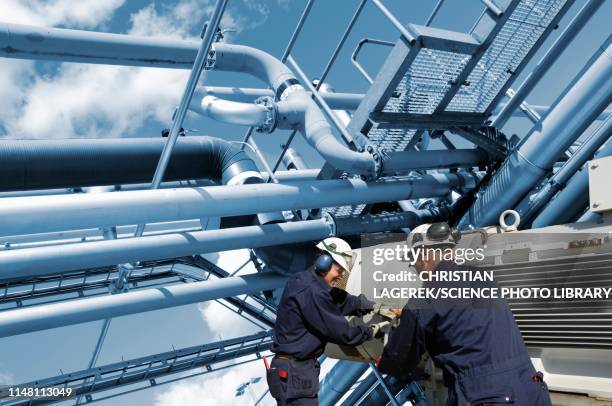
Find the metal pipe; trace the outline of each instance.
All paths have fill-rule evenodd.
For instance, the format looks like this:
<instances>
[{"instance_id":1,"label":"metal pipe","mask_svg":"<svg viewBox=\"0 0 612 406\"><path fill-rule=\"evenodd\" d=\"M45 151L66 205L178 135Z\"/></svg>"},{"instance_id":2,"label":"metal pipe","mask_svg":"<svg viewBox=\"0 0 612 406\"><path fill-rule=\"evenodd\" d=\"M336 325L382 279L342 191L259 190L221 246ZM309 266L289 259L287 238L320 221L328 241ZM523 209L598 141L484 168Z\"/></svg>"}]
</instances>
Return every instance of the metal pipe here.
<instances>
[{"instance_id":1,"label":"metal pipe","mask_svg":"<svg viewBox=\"0 0 612 406\"><path fill-rule=\"evenodd\" d=\"M285 106L289 106L289 110L293 110L293 116L298 117L303 114L303 125L300 129L311 145L331 164L338 169L362 175L371 178L377 178L380 174L381 167L378 152L373 149L361 152L352 151L338 141L334 136L331 127L318 107L310 97L306 98L307 92L293 92L288 95ZM293 58L289 56L287 60L311 92L327 116L346 140L352 140L351 136L329 107Z\"/></svg>"},{"instance_id":2,"label":"metal pipe","mask_svg":"<svg viewBox=\"0 0 612 406\"><path fill-rule=\"evenodd\" d=\"M218 86L202 86L196 89L196 101L206 96L214 96L235 102L252 103L258 98L263 97L275 97L273 90L262 88L226 87ZM324 83L319 90L320 94L326 102L332 109L349 110L356 110L363 98L365 94L331 92L326 88ZM189 108L196 109L201 108L195 103Z\"/></svg>"},{"instance_id":3,"label":"metal pipe","mask_svg":"<svg viewBox=\"0 0 612 406\"><path fill-rule=\"evenodd\" d=\"M538 211L552 198L585 163L612 135L612 116L608 116L608 118L595 129L572 155L566 163L535 193L527 196L517 205L515 209L521 216L521 222L527 224Z\"/></svg>"},{"instance_id":4,"label":"metal pipe","mask_svg":"<svg viewBox=\"0 0 612 406\"><path fill-rule=\"evenodd\" d=\"M368 215L355 219L333 218L329 216L323 219L288 223L281 223L203 231L186 232L153 236L89 242L0 251L0 280L10 280L29 277L35 277L63 272L100 267L129 262L164 259L244 248L257 248L320 240L331 235L357 235L363 233L378 232L414 226L417 220L433 218L437 215L435 211L418 210L426 214L414 213L394 213L372 216Z\"/></svg>"},{"instance_id":5,"label":"metal pipe","mask_svg":"<svg viewBox=\"0 0 612 406\"><path fill-rule=\"evenodd\" d=\"M465 167L475 167L487 164L491 161L490 157L483 149L477 148L470 148L466 149L444 150L434 150L414 151L410 150L404 151L395 151L387 152L387 156L383 162L383 174L405 173L412 170Z\"/></svg>"},{"instance_id":6,"label":"metal pipe","mask_svg":"<svg viewBox=\"0 0 612 406\"><path fill-rule=\"evenodd\" d=\"M285 166L288 170L302 170L308 167L302 157L297 151L292 148L288 148L286 152L283 157L282 161Z\"/></svg>"},{"instance_id":7,"label":"metal pipe","mask_svg":"<svg viewBox=\"0 0 612 406\"><path fill-rule=\"evenodd\" d=\"M345 394L359 378L362 375L367 371L369 363L342 360L337 362L329 372L323 377L318 394L319 404L326 405L335 405Z\"/></svg>"},{"instance_id":8,"label":"metal pipe","mask_svg":"<svg viewBox=\"0 0 612 406\"><path fill-rule=\"evenodd\" d=\"M299 110L304 111L303 120L298 125L300 130L306 139L326 160L339 169L371 177L379 177L379 167L375 158L370 152L355 152L338 142L334 136L330 126L319 108L300 84L291 71L280 61L265 52L252 48L244 46L221 44L215 44L216 60L214 67L216 70L248 73L268 83L274 89L277 100L290 102L296 104ZM305 81L306 86L310 89L331 119L336 121L336 118L309 81ZM299 74L304 75L290 55L287 60ZM347 130L339 128L341 132Z\"/></svg>"},{"instance_id":9,"label":"metal pipe","mask_svg":"<svg viewBox=\"0 0 612 406\"><path fill-rule=\"evenodd\" d=\"M514 112L525 99L527 96L567 47L595 13L603 4L605 0L589 0L572 20L526 78L513 96L498 115L495 118L492 125L497 128L502 128Z\"/></svg>"},{"instance_id":10,"label":"metal pipe","mask_svg":"<svg viewBox=\"0 0 612 406\"><path fill-rule=\"evenodd\" d=\"M571 221L583 211L589 204L589 191L588 170L586 166L580 169L568 182L566 186L556 195L532 222L532 228L537 228L551 225L567 223ZM612 155L612 140L609 140L595 155L596 159Z\"/></svg>"},{"instance_id":11,"label":"metal pipe","mask_svg":"<svg viewBox=\"0 0 612 406\"><path fill-rule=\"evenodd\" d=\"M408 177L369 182L358 179L334 180L322 180L289 184L276 184L268 183L171 189L149 190L103 193L95 195L82 194L5 198L0 206L0 216L3 220L0 229L0 234L8 235L144 223L151 223L184 219L235 216L279 211L341 206L351 204L384 202L427 197L443 196L456 187L472 187L477 181L477 175L469 173L426 174L418 178Z\"/></svg>"},{"instance_id":12,"label":"metal pipe","mask_svg":"<svg viewBox=\"0 0 612 406\"><path fill-rule=\"evenodd\" d=\"M0 23L0 56L8 58L43 60L133 66L192 69L200 43L182 40L173 40L77 30L30 26L17 24Z\"/></svg>"},{"instance_id":13,"label":"metal pipe","mask_svg":"<svg viewBox=\"0 0 612 406\"><path fill-rule=\"evenodd\" d=\"M106 240L56 246L41 247L4 251L0 251L0 279L7 280L35 276L48 275L77 270L109 266L117 264L141 261L165 259L229 250L287 244L320 240L332 235L332 224L324 219L288 223L270 224L203 231L189 232L113 240Z\"/></svg>"},{"instance_id":14,"label":"metal pipe","mask_svg":"<svg viewBox=\"0 0 612 406\"><path fill-rule=\"evenodd\" d=\"M556 101L548 114L525 137L521 145L508 156L480 196L460 223L460 227L492 225L496 223L501 212L514 207L525 194L535 186L552 167L559 157L584 131L593 121L612 101L612 35L605 42L587 63L575 80Z\"/></svg>"},{"instance_id":15,"label":"metal pipe","mask_svg":"<svg viewBox=\"0 0 612 406\"><path fill-rule=\"evenodd\" d=\"M221 99L208 95L202 98L200 103L193 103L190 109L198 113L209 117L217 121L240 125L244 125L258 127L264 124L267 115L265 107L259 104L238 102Z\"/></svg>"},{"instance_id":16,"label":"metal pipe","mask_svg":"<svg viewBox=\"0 0 612 406\"><path fill-rule=\"evenodd\" d=\"M68 301L5 311L0 316L0 337L5 337L37 331L144 312L168 308L246 294L253 294L265 290L271 290L283 287L287 277L279 275L261 274L238 277L231 277L179 285L167 286L154 289L147 289L120 294Z\"/></svg>"},{"instance_id":17,"label":"metal pipe","mask_svg":"<svg viewBox=\"0 0 612 406\"><path fill-rule=\"evenodd\" d=\"M0 144L0 159L3 175L0 179L0 191L7 191L64 187L112 185L149 182L152 176L164 144L164 138L83 139L27 140L3 140ZM179 137L164 180L171 181L190 179L210 179L218 183L226 183L240 173L246 173L253 177L261 177L258 169L248 155L230 142L217 138L201 136Z\"/></svg>"}]
</instances>

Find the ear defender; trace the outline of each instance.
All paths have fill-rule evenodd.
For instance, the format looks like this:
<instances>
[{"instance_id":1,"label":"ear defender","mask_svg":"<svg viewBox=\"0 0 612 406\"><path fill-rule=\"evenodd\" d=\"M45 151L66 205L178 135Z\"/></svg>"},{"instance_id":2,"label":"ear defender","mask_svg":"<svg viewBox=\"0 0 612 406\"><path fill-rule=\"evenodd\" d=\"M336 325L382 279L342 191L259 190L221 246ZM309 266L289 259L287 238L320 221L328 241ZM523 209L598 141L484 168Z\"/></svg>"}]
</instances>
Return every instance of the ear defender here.
<instances>
[{"instance_id":1,"label":"ear defender","mask_svg":"<svg viewBox=\"0 0 612 406\"><path fill-rule=\"evenodd\" d=\"M323 274L327 274L330 271L332 263L333 263L333 259L331 255L324 253L323 253L316 259L315 264L315 270Z\"/></svg>"}]
</instances>

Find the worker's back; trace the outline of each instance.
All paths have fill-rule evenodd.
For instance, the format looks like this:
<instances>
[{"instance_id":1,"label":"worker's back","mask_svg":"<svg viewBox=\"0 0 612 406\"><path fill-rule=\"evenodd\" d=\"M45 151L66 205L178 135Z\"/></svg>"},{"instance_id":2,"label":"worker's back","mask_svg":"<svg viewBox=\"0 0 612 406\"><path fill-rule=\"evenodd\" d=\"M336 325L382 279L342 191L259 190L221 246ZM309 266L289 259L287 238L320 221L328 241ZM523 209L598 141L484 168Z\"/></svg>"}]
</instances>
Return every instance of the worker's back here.
<instances>
[{"instance_id":1,"label":"worker's back","mask_svg":"<svg viewBox=\"0 0 612 406\"><path fill-rule=\"evenodd\" d=\"M409 302L402 315L400 326L391 336L381 362L381 370L409 379L407 372L415 367L426 350L439 368L443 370L445 385L449 387L449 404L491 404L542 405L550 404L546 386L539 378L531 363L525 344L512 314L505 300L500 298L423 300ZM494 282L469 281L449 282L426 282L426 288L469 288L478 289L482 292L487 288L496 287ZM445 271L450 273L459 270L475 274L473 269L458 266L452 262L441 262L435 272Z\"/></svg>"}]
</instances>

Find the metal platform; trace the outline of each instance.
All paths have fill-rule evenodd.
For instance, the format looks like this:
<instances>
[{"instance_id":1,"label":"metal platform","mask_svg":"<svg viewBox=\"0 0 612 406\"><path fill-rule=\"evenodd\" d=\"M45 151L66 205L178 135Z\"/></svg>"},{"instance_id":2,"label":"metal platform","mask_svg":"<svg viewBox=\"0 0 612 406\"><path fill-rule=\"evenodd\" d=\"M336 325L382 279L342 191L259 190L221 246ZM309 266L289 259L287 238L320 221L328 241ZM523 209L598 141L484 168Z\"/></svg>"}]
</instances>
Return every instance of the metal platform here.
<instances>
[{"instance_id":1,"label":"metal platform","mask_svg":"<svg viewBox=\"0 0 612 406\"><path fill-rule=\"evenodd\" d=\"M355 114L348 128L351 133L365 135L355 139L356 146L362 147L368 142L380 148L397 151L412 148L423 130L443 129L448 130L457 127L481 128L499 100L574 1L570 0L514 0L493 2L480 17L469 34L460 33L411 24L406 27L413 38L400 37L391 51Z\"/></svg>"}]
</instances>

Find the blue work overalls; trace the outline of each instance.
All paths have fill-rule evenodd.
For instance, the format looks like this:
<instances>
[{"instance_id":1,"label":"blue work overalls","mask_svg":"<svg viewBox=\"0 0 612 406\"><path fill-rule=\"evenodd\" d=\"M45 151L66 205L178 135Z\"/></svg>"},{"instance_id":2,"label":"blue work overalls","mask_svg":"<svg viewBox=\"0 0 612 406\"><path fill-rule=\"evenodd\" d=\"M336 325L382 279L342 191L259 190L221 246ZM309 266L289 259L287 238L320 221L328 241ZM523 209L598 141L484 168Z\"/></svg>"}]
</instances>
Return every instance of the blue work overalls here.
<instances>
[{"instance_id":1,"label":"blue work overalls","mask_svg":"<svg viewBox=\"0 0 612 406\"><path fill-rule=\"evenodd\" d=\"M365 314L373 309L374 303L367 300L364 295L354 296L341 289L331 288L312 267L305 271L297 273L289 279L285 287L278 307L273 340L272 351L276 354L267 373L267 379L271 394L277 401L279 405L306 405L317 404L320 365L317 359L323 352L327 342L346 345L358 345L370 339L372 335L372 329L356 320L350 324L344 316Z\"/></svg>"},{"instance_id":2,"label":"blue work overalls","mask_svg":"<svg viewBox=\"0 0 612 406\"><path fill-rule=\"evenodd\" d=\"M536 373L515 320L504 299L478 299L463 301L435 300L409 301L403 310L399 327L393 331L379 363L380 370L404 381L413 380L411 374L426 350L437 367L443 370L444 383L448 388L448 405L472 406L487 405L506 405L537 406L551 405L549 394L541 374ZM436 282L426 284L427 287L495 287L494 282ZM466 267L459 267L452 262L441 262L435 271L471 270Z\"/></svg>"}]
</instances>

